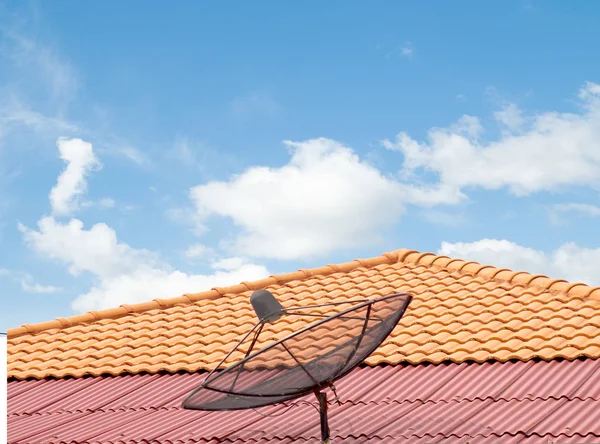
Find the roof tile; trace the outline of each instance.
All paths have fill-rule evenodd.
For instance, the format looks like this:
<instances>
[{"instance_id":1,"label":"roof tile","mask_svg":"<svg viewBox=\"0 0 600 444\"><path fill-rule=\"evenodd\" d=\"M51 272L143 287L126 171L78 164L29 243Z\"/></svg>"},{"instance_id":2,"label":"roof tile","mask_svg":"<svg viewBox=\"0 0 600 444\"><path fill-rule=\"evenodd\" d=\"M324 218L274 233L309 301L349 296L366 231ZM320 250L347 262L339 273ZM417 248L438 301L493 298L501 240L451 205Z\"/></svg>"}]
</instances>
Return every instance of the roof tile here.
<instances>
[{"instance_id":1,"label":"roof tile","mask_svg":"<svg viewBox=\"0 0 600 444\"><path fill-rule=\"evenodd\" d=\"M294 272L170 299L157 299L141 304L128 305L9 330L8 375L16 379L149 372L166 371L170 372L208 370L223 358L234 342L257 321L248 299L252 291L261 288L269 289L287 307L386 295L399 292L409 292L415 296L408 311L392 334L366 362L370 365L452 361L458 363L469 360L480 362L491 359L498 361L587 357L600 358L600 289L510 270L410 250L399 250L376 257ZM296 320L285 319L274 325L268 341L282 337L299 329Z\"/></svg>"},{"instance_id":2,"label":"roof tile","mask_svg":"<svg viewBox=\"0 0 600 444\"><path fill-rule=\"evenodd\" d=\"M341 403L330 405L329 418L333 442L467 443L510 442L597 442L600 435L600 360L585 359L572 361L440 364L433 365L357 368L335 384ZM230 412L194 412L181 409L181 401L203 378L203 374L177 374L173 375L138 375L113 378L99 377L68 380L13 381L8 384L8 441L12 444L34 443L75 444L109 443L150 444L190 444L200 442L235 442L239 444L251 442L319 442L319 416L308 402L315 404L312 394L287 403L260 409L263 417L252 411Z\"/></svg>"}]
</instances>

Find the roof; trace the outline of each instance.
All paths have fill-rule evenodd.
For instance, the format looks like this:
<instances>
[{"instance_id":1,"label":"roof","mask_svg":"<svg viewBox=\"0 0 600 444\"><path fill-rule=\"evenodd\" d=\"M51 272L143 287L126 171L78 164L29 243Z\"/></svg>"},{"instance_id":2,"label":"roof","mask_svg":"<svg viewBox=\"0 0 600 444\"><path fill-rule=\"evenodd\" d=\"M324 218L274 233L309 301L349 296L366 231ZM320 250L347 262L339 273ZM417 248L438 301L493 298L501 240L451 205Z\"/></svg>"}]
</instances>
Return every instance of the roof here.
<instances>
[{"instance_id":1,"label":"roof","mask_svg":"<svg viewBox=\"0 0 600 444\"><path fill-rule=\"evenodd\" d=\"M565 360L470 363L409 366L405 365L358 368L336 384L342 405L331 404L329 415L333 442L467 443L496 442L509 443L600 442L600 360L581 359L570 362ZM8 384L9 440L11 444L36 443L57 444L126 443L130 444L252 443L319 442L319 415L306 401L314 402L313 395L289 403L261 409L262 416L250 410L235 412L200 412L180 409L182 397L199 384L203 374L167 374L24 381L13 381Z\"/></svg>"},{"instance_id":2,"label":"roof","mask_svg":"<svg viewBox=\"0 0 600 444\"><path fill-rule=\"evenodd\" d=\"M121 307L9 330L8 377L18 379L94 375L92 376L186 371L191 372L211 369L231 349L231 344L256 322L248 297L254 290L264 288L274 293L284 306L313 304L406 292L414 296L409 310L393 333L365 363L371 365L408 363L412 364L495 360L499 361L589 357L600 358L600 288L480 264L411 250L397 250L377 257L305 270L175 298ZM275 325L277 335L283 336L297 329L293 319L286 319Z\"/></svg>"}]
</instances>

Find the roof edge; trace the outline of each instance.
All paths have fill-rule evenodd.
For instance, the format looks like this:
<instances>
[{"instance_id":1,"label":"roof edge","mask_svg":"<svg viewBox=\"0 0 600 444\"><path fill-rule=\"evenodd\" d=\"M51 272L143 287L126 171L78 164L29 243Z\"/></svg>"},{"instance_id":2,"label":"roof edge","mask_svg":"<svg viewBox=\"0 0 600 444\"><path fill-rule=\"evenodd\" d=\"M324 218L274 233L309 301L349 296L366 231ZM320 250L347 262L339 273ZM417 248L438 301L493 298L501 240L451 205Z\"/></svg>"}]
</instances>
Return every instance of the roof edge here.
<instances>
[{"instance_id":1,"label":"roof edge","mask_svg":"<svg viewBox=\"0 0 600 444\"><path fill-rule=\"evenodd\" d=\"M96 311L90 311L86 313L66 318L58 318L54 320L33 324L24 324L20 327L7 330L8 340L25 335L37 333L47 330L65 328L81 324L107 319L115 319L133 313L138 313L156 309L163 309L172 307L179 304L187 304L199 301L216 299L229 294L238 294L250 290L259 290L273 284L283 284L296 280L300 280L319 275L327 275L340 272L349 272L360 267L370 268L378 265L396 263L408 250L401 249L391 252L384 253L380 256L364 259L360 259L340 264L331 264L320 267L308 269L301 269L295 272L269 276L263 279L249 282L245 281L238 284L226 287L215 287L210 290L198 293L188 293L178 297L164 299L156 298L151 301L135 304L124 304L119 307Z\"/></svg>"},{"instance_id":2,"label":"roof edge","mask_svg":"<svg viewBox=\"0 0 600 444\"><path fill-rule=\"evenodd\" d=\"M33 324L25 324L20 327L7 330L8 340L28 334L33 334L52 329L59 329L106 319L115 319L133 313L139 313L151 310L169 308L179 304L187 304L205 300L214 300L226 295L234 295L250 290L258 290L274 284L283 284L297 280L301 280L318 275L325 276L340 272L347 273L361 267L368 268L400 262L433 266L485 278L536 287L541 287L553 292L566 293L578 297L600 296L600 286L594 287L579 282L573 283L560 279L552 279L544 275L535 275L522 271L517 272L504 268L498 268L472 261L466 261L438 255L428 252L422 253L415 250L400 249L378 256L365 259L356 259L349 262L308 269L301 269L295 272L270 276L266 278L250 282L246 281L227 287L216 287L200 293L190 293L177 297L165 299L156 298L151 301L137 304L124 304L118 307L99 311L91 311L84 314Z\"/></svg>"}]
</instances>

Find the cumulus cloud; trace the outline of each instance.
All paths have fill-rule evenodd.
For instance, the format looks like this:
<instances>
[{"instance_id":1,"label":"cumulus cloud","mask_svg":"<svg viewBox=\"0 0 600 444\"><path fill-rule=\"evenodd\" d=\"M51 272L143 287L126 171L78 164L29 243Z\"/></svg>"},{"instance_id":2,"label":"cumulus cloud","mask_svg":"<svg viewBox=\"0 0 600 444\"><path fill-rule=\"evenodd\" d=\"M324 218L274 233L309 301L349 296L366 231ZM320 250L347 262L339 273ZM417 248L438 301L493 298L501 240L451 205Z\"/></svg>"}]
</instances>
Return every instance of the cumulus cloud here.
<instances>
[{"instance_id":1,"label":"cumulus cloud","mask_svg":"<svg viewBox=\"0 0 600 444\"><path fill-rule=\"evenodd\" d=\"M90 291L77 297L71 306L78 312L113 307L121 304L140 302L157 298L173 297L185 293L207 290L215 286L231 285L242 281L259 279L270 275L264 266L247 263L237 258L216 262L207 274L190 274L174 269L160 259L157 254L145 249L137 249L119 240L114 229L104 223L97 223L87 230L81 220L73 218L65 222L59 221L53 215L39 219L36 230L19 224L25 244L40 255L64 264L70 274L75 276L85 273L91 274L95 280L95 285ZM90 144L79 140L61 145L61 155L68 163L67 169L60 175L58 183L50 195L53 208L62 214L73 208L73 198L85 193L85 178L90 166L98 163ZM52 288L35 285L28 281L26 291L51 292Z\"/></svg>"},{"instance_id":2,"label":"cumulus cloud","mask_svg":"<svg viewBox=\"0 0 600 444\"><path fill-rule=\"evenodd\" d=\"M523 112L519 107L512 103L508 103L499 111L494 112L494 118L499 122L505 126L512 131L518 131L522 127L524 123Z\"/></svg>"},{"instance_id":3,"label":"cumulus cloud","mask_svg":"<svg viewBox=\"0 0 600 444\"><path fill-rule=\"evenodd\" d=\"M56 186L52 188L49 197L54 216L66 216L71 214L77 210L79 204L78 200L86 191L87 186L86 177L93 170L102 166L93 152L91 144L79 139L72 139L60 138L57 143L61 159L67 163L67 167L59 176Z\"/></svg>"},{"instance_id":4,"label":"cumulus cloud","mask_svg":"<svg viewBox=\"0 0 600 444\"><path fill-rule=\"evenodd\" d=\"M443 242L437 254L474 261L499 267L503 267L518 271L543 274L553 278L559 278L574 282L582 282L592 285L600 285L600 248L585 248L573 243L566 243L553 251L548 253L523 246L507 240L483 239L469 243L453 243Z\"/></svg>"},{"instance_id":5,"label":"cumulus cloud","mask_svg":"<svg viewBox=\"0 0 600 444\"><path fill-rule=\"evenodd\" d=\"M233 270L238 269L243 266L245 262L243 258L237 257L228 258L222 259L213 263L212 267L216 269L225 270Z\"/></svg>"},{"instance_id":6,"label":"cumulus cloud","mask_svg":"<svg viewBox=\"0 0 600 444\"><path fill-rule=\"evenodd\" d=\"M505 129L496 140L482 141L484 129L477 117L465 116L450 128L433 128L428 132L428 142L418 142L404 132L397 135L395 141L385 140L383 145L390 150L401 152L404 156L404 173L414 173L424 171L437 173L441 185L461 190L467 187L479 187L487 189L508 188L514 195L521 196L544 190L551 190L570 185L596 186L600 186L600 85L588 82L580 89L579 96L581 113L568 113L548 112L526 117L515 105L508 105L494 115Z\"/></svg>"},{"instance_id":7,"label":"cumulus cloud","mask_svg":"<svg viewBox=\"0 0 600 444\"><path fill-rule=\"evenodd\" d=\"M187 221L195 220L198 233L202 233L205 222L211 216L229 217L241 230L235 237L222 242L223 246L253 257L264 257L289 260L322 256L337 249L359 247L380 242L383 233L398 221L406 203L429 207L442 203L457 203L465 197L457 187L414 181L401 181L394 177L385 175L377 168L361 159L351 148L331 139L319 138L300 142L284 141L292 156L287 164L277 168L254 166L227 181L215 181L194 187L189 192L196 209L196 218L185 217Z\"/></svg>"},{"instance_id":8,"label":"cumulus cloud","mask_svg":"<svg viewBox=\"0 0 600 444\"><path fill-rule=\"evenodd\" d=\"M235 224L241 228L241 233L232 240L232 248L246 255L284 259L306 258L325 254L341 247L353 247L373 243L379 239L383 230L390 227L402 214L405 191L396 180L385 176L377 169L361 160L350 148L332 140L322 138L299 142L285 141L292 154L290 162L279 168L253 166L227 182L212 182L192 188L190 194L196 206L198 219L203 220L212 215L231 218Z\"/></svg>"},{"instance_id":9,"label":"cumulus cloud","mask_svg":"<svg viewBox=\"0 0 600 444\"><path fill-rule=\"evenodd\" d=\"M142 266L130 274L121 274L99 281L99 285L94 287L87 293L79 296L72 304L74 310L80 312L113 307L125 303L132 303L148 301L154 298L167 298L176 296L186 293L208 290L214 287L232 285L244 281L251 281L269 276L267 269L263 266L252 264L246 264L238 268L224 271L216 270L208 274L189 274L176 270L159 269Z\"/></svg>"},{"instance_id":10,"label":"cumulus cloud","mask_svg":"<svg viewBox=\"0 0 600 444\"><path fill-rule=\"evenodd\" d=\"M69 273L76 275L86 272L91 273L96 279L96 285L87 293L79 296L72 304L73 310L82 311L107 308L125 303L141 302L155 298L173 297L188 292L194 292L206 290L216 286L231 285L242 281L259 279L270 275L264 266L243 263L236 259L213 266L213 270L207 274L188 274L171 268L168 264L161 262L156 254L148 250L134 248L118 240L115 230L103 223L93 225L90 229L85 229L81 220L73 219L64 223L55 220L51 215L38 221L38 230L20 226L25 241L29 247L41 255L59 261L67 266Z\"/></svg>"},{"instance_id":11,"label":"cumulus cloud","mask_svg":"<svg viewBox=\"0 0 600 444\"><path fill-rule=\"evenodd\" d=\"M57 221L51 216L42 218L38 222L38 231L19 225L26 244L37 252L49 258L58 260L67 265L69 273L76 276L84 272L88 272L102 278L131 273L138 269L140 264L148 266L158 265L158 259L152 252L142 249L135 249L124 243L118 242L115 230L103 223L94 224L89 230L84 229L82 220L74 219L64 223Z\"/></svg>"}]
</instances>

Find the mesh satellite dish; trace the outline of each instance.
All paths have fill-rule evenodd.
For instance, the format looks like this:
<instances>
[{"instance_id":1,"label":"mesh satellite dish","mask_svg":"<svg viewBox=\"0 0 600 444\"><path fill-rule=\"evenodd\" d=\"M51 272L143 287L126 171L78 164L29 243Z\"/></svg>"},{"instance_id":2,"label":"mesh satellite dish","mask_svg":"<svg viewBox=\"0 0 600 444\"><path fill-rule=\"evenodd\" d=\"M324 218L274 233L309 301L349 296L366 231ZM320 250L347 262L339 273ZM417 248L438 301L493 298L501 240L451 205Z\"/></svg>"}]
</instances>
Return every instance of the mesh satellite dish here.
<instances>
[{"instance_id":1,"label":"mesh satellite dish","mask_svg":"<svg viewBox=\"0 0 600 444\"><path fill-rule=\"evenodd\" d=\"M329 443L329 430L327 416L327 395L323 390L329 387L335 392L333 382L347 374L361 363L384 341L398 323L413 297L406 293L395 294L374 299L350 300L343 302L284 308L271 293L265 290L258 290L252 294L250 301L259 320L254 326L205 378L200 386L190 393L183 402L183 409L211 411L238 410L267 406L300 397L313 392L319 401L322 442ZM245 352L242 346L253 335ZM293 330L290 322L294 322Z\"/></svg>"}]
</instances>

